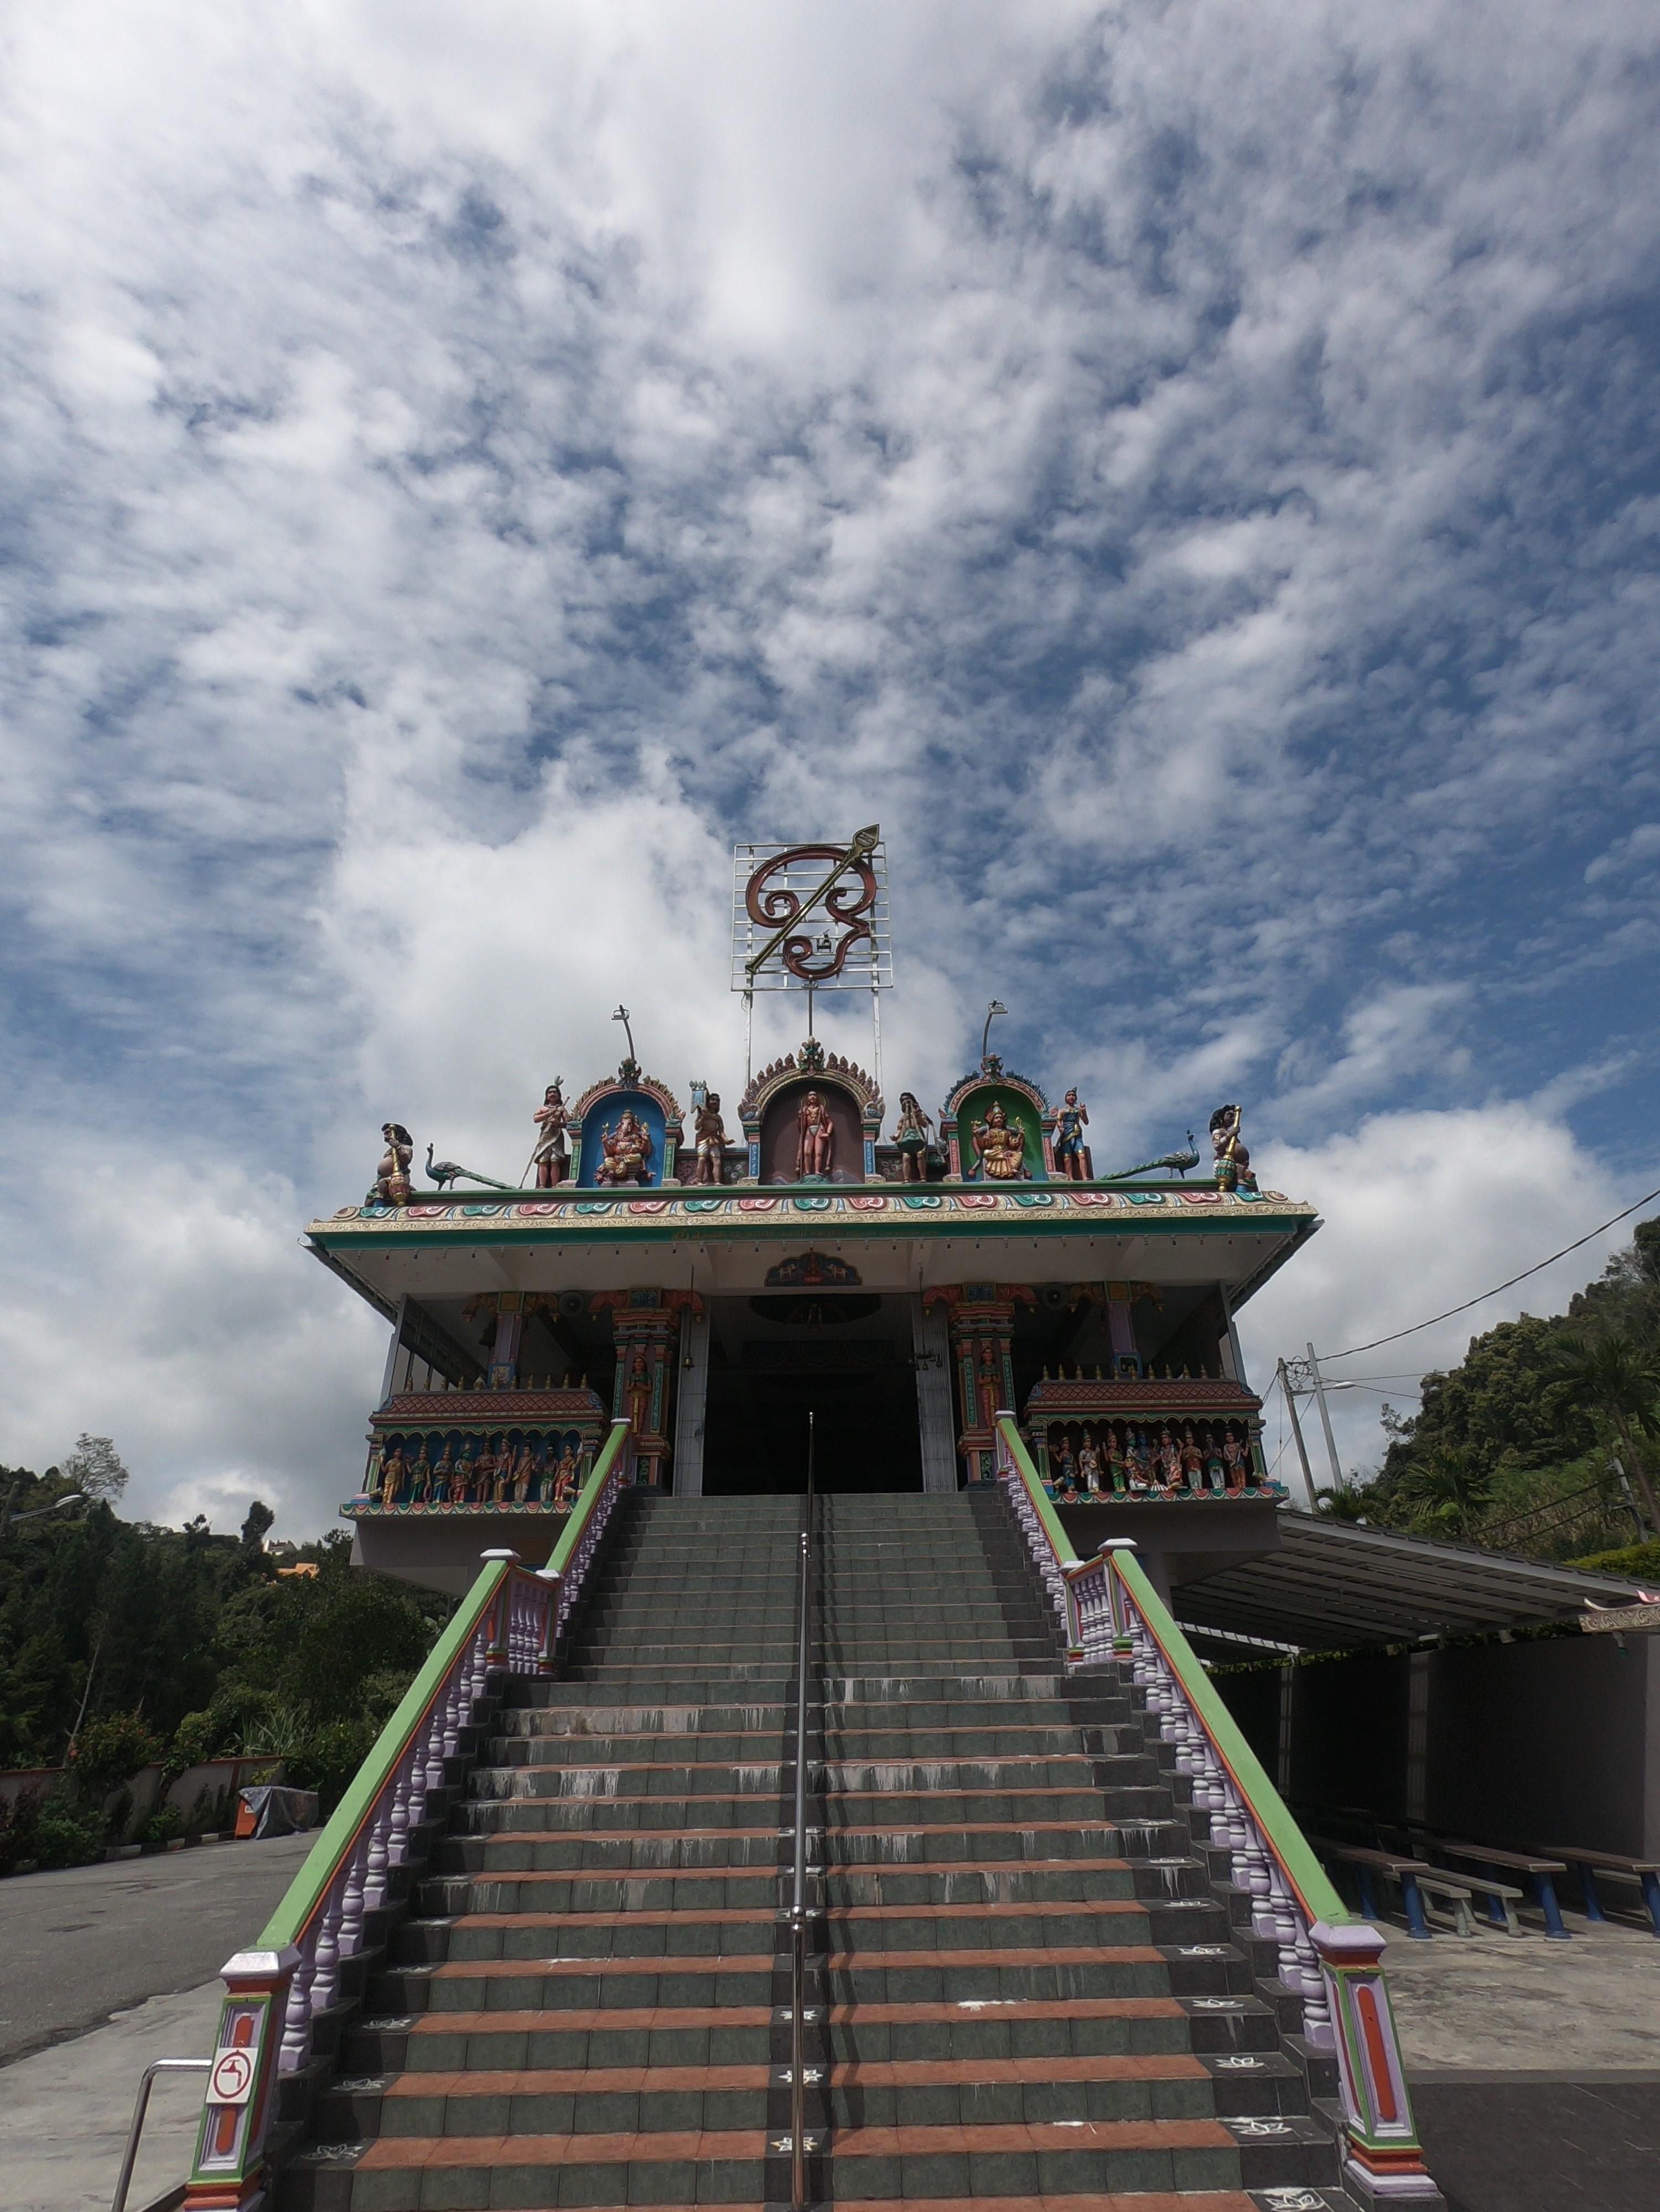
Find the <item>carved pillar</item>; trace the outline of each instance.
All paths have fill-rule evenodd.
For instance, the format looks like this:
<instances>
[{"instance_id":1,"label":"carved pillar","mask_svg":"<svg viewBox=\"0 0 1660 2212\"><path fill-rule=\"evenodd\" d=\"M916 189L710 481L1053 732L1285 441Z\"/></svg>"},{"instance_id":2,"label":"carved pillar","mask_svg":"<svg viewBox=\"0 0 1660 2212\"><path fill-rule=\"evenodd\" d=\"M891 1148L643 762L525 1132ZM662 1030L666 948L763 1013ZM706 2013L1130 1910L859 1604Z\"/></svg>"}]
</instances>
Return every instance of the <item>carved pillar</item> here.
<instances>
[{"instance_id":1,"label":"carved pillar","mask_svg":"<svg viewBox=\"0 0 1660 2212\"><path fill-rule=\"evenodd\" d=\"M953 1367L956 1370L961 1427L958 1444L970 1482L995 1480L996 1455L995 1419L998 1410L1016 1404L1012 1364L1012 1323L1018 1303L1035 1304L1035 1292L1026 1285L970 1285L929 1289L923 1292L924 1306L944 1305L948 1316Z\"/></svg>"},{"instance_id":2,"label":"carved pillar","mask_svg":"<svg viewBox=\"0 0 1660 2212\"><path fill-rule=\"evenodd\" d=\"M611 1417L629 1419L634 1430L637 1485L643 1487L661 1487L672 1455L668 1428L681 1310L702 1313L702 1301L687 1291L635 1290L598 1294L591 1302L593 1311L611 1310L617 1358Z\"/></svg>"}]
</instances>

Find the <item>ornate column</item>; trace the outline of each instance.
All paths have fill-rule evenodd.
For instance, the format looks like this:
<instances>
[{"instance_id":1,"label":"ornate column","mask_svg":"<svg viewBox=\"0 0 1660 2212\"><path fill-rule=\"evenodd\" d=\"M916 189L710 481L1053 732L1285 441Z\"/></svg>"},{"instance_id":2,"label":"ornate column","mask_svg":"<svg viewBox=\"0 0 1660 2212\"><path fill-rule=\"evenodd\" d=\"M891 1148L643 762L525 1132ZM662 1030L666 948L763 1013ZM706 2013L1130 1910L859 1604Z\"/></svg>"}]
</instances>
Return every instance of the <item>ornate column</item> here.
<instances>
[{"instance_id":1,"label":"ornate column","mask_svg":"<svg viewBox=\"0 0 1660 2212\"><path fill-rule=\"evenodd\" d=\"M966 1285L924 1290L924 1308L941 1304L947 1312L953 1364L957 1374L961 1426L958 1448L970 1482L995 1480L996 1458L995 1417L999 1409L1015 1405L1012 1339L1014 1312L1019 1302L1035 1305L1035 1293L1029 1286L1015 1285Z\"/></svg>"},{"instance_id":2,"label":"ornate column","mask_svg":"<svg viewBox=\"0 0 1660 2212\"><path fill-rule=\"evenodd\" d=\"M272 2114L278 2053L289 1989L301 1954L291 1945L280 1950L238 1953L222 1970L226 1988L192 2167L183 2200L194 2212L248 2207L265 2201L265 2145Z\"/></svg>"},{"instance_id":3,"label":"ornate column","mask_svg":"<svg viewBox=\"0 0 1660 2212\"><path fill-rule=\"evenodd\" d=\"M628 1419L634 1427L638 1486L660 1488L672 1458L668 1425L675 1356L679 1339L679 1316L683 1310L702 1314L702 1300L690 1291L635 1290L598 1293L591 1301L592 1311L611 1311L617 1362L611 1417Z\"/></svg>"}]
</instances>

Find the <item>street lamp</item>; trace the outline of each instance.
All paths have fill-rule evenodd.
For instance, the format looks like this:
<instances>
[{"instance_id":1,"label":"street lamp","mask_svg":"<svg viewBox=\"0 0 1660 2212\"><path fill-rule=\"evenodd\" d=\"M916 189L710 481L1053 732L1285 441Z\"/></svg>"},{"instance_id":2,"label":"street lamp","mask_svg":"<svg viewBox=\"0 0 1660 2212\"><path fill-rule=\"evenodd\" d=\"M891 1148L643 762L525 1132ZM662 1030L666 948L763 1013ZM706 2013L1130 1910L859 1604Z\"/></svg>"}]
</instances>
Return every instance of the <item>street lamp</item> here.
<instances>
[{"instance_id":1,"label":"street lamp","mask_svg":"<svg viewBox=\"0 0 1660 2212\"><path fill-rule=\"evenodd\" d=\"M88 1502L84 1493L70 1492L47 1505L18 1515L12 1515L9 1496L6 1510L0 1513L0 1536L10 1527L48 1516ZM15 1496L15 1488L10 1495Z\"/></svg>"}]
</instances>

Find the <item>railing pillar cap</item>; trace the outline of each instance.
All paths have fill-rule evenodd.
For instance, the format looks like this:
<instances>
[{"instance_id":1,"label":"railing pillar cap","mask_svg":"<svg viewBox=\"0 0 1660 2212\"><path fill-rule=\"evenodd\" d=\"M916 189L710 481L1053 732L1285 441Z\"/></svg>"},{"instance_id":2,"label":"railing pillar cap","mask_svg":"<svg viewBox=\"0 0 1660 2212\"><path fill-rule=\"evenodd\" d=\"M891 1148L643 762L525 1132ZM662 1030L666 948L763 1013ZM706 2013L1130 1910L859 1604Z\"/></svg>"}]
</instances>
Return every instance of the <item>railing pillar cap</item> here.
<instances>
[{"instance_id":1,"label":"railing pillar cap","mask_svg":"<svg viewBox=\"0 0 1660 2212\"><path fill-rule=\"evenodd\" d=\"M235 1953L221 1970L221 1978L231 1985L279 1980L291 1974L301 1956L298 1948L289 1943L278 1949L253 1949Z\"/></svg>"},{"instance_id":2,"label":"railing pillar cap","mask_svg":"<svg viewBox=\"0 0 1660 2212\"><path fill-rule=\"evenodd\" d=\"M1357 1965L1377 1961L1388 1940L1385 1932L1374 1923L1335 1926L1316 1919L1310 1927L1310 1937L1316 1951L1336 1962Z\"/></svg>"},{"instance_id":3,"label":"railing pillar cap","mask_svg":"<svg viewBox=\"0 0 1660 2212\"><path fill-rule=\"evenodd\" d=\"M1138 1548L1137 1540L1128 1537L1115 1537L1105 1540L1100 1547L1102 1553L1120 1550L1132 1551Z\"/></svg>"},{"instance_id":4,"label":"railing pillar cap","mask_svg":"<svg viewBox=\"0 0 1660 2212\"><path fill-rule=\"evenodd\" d=\"M517 1550L510 1548L494 1548L482 1551L479 1557L485 1561L503 1560L517 1564L520 1557Z\"/></svg>"}]
</instances>

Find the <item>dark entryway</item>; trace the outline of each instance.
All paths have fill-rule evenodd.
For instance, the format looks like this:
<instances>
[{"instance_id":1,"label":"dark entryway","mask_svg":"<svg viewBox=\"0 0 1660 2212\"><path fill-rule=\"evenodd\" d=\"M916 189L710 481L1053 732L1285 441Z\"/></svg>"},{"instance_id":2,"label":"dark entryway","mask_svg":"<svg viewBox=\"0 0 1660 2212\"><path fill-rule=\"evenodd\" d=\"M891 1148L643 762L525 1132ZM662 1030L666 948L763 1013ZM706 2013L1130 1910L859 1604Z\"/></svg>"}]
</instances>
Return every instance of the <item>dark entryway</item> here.
<instances>
[{"instance_id":1,"label":"dark entryway","mask_svg":"<svg viewBox=\"0 0 1660 2212\"><path fill-rule=\"evenodd\" d=\"M808 1412L815 1413L817 1487L825 1492L921 1491L921 1462L909 1306L900 1298L799 1293L775 1297L713 1301L703 1475L705 1495L799 1493L806 1485Z\"/></svg>"}]
</instances>

